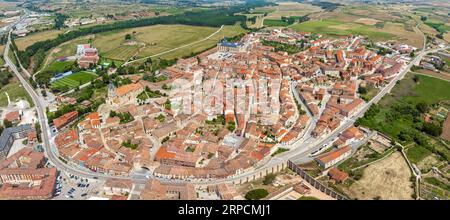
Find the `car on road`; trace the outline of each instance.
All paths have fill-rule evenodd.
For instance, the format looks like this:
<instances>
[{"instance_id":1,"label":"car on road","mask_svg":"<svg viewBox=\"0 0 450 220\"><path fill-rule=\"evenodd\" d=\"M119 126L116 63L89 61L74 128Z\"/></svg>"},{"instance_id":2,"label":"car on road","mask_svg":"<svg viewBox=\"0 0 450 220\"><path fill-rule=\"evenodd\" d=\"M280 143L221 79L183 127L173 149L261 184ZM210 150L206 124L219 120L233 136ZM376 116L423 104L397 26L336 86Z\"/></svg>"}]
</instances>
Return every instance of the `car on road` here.
<instances>
[{"instance_id":1,"label":"car on road","mask_svg":"<svg viewBox=\"0 0 450 220\"><path fill-rule=\"evenodd\" d=\"M79 196L84 197L88 195L87 193L84 193Z\"/></svg>"}]
</instances>

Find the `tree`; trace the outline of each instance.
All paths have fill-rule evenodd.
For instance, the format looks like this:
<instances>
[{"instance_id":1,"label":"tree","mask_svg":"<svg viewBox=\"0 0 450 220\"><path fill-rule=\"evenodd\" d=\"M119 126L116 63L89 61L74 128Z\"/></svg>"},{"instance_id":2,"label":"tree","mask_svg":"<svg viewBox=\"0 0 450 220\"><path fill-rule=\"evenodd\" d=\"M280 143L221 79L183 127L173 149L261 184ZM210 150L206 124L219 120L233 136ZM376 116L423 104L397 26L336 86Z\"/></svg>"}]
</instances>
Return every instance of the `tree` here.
<instances>
[{"instance_id":1,"label":"tree","mask_svg":"<svg viewBox=\"0 0 450 220\"><path fill-rule=\"evenodd\" d=\"M266 175L263 181L264 186L265 185L269 185L273 183L276 178L276 175L274 174L270 174Z\"/></svg>"},{"instance_id":2,"label":"tree","mask_svg":"<svg viewBox=\"0 0 450 220\"><path fill-rule=\"evenodd\" d=\"M421 16L421 20L424 21L426 21L427 20L427 16Z\"/></svg>"},{"instance_id":3,"label":"tree","mask_svg":"<svg viewBox=\"0 0 450 220\"><path fill-rule=\"evenodd\" d=\"M245 198L248 200L259 200L265 198L269 193L264 189L255 189L246 193Z\"/></svg>"},{"instance_id":4,"label":"tree","mask_svg":"<svg viewBox=\"0 0 450 220\"><path fill-rule=\"evenodd\" d=\"M423 132L424 132L430 135L437 137L442 133L442 127L440 125L433 123L424 123L423 126Z\"/></svg>"},{"instance_id":5,"label":"tree","mask_svg":"<svg viewBox=\"0 0 450 220\"><path fill-rule=\"evenodd\" d=\"M127 141L122 142L121 146L132 149L133 150L137 149L138 148L138 144L133 144L129 138Z\"/></svg>"},{"instance_id":6,"label":"tree","mask_svg":"<svg viewBox=\"0 0 450 220\"><path fill-rule=\"evenodd\" d=\"M365 87L361 87L361 85L358 89L358 92L361 94L367 94L367 88Z\"/></svg>"},{"instance_id":7,"label":"tree","mask_svg":"<svg viewBox=\"0 0 450 220\"><path fill-rule=\"evenodd\" d=\"M418 83L420 78L419 77L418 75L414 75L413 77L413 81L416 83Z\"/></svg>"},{"instance_id":8,"label":"tree","mask_svg":"<svg viewBox=\"0 0 450 220\"><path fill-rule=\"evenodd\" d=\"M170 110L171 110L171 103L169 99L168 98L164 104L165 109Z\"/></svg>"},{"instance_id":9,"label":"tree","mask_svg":"<svg viewBox=\"0 0 450 220\"><path fill-rule=\"evenodd\" d=\"M35 123L35 129L37 134L37 138L40 143L42 141L41 136L41 131L42 133L41 128L41 127L39 123Z\"/></svg>"},{"instance_id":10,"label":"tree","mask_svg":"<svg viewBox=\"0 0 450 220\"><path fill-rule=\"evenodd\" d=\"M162 89L166 90L170 90L171 88L172 87L164 83L162 86Z\"/></svg>"},{"instance_id":11,"label":"tree","mask_svg":"<svg viewBox=\"0 0 450 220\"><path fill-rule=\"evenodd\" d=\"M3 124L5 128L13 127L12 126L12 122L8 121L9 120L4 119Z\"/></svg>"},{"instance_id":12,"label":"tree","mask_svg":"<svg viewBox=\"0 0 450 220\"><path fill-rule=\"evenodd\" d=\"M147 58L146 63L151 65L153 62L151 58L149 58L151 57Z\"/></svg>"},{"instance_id":13,"label":"tree","mask_svg":"<svg viewBox=\"0 0 450 220\"><path fill-rule=\"evenodd\" d=\"M420 102L416 104L416 108L420 113L424 113L428 112L429 108L428 104L427 104L424 102Z\"/></svg>"},{"instance_id":14,"label":"tree","mask_svg":"<svg viewBox=\"0 0 450 220\"><path fill-rule=\"evenodd\" d=\"M125 40L131 40L132 38L131 34L126 34L125 36Z\"/></svg>"},{"instance_id":15,"label":"tree","mask_svg":"<svg viewBox=\"0 0 450 220\"><path fill-rule=\"evenodd\" d=\"M229 123L228 121L227 129L231 132L232 132L236 129L236 125L234 121L230 121Z\"/></svg>"}]
</instances>

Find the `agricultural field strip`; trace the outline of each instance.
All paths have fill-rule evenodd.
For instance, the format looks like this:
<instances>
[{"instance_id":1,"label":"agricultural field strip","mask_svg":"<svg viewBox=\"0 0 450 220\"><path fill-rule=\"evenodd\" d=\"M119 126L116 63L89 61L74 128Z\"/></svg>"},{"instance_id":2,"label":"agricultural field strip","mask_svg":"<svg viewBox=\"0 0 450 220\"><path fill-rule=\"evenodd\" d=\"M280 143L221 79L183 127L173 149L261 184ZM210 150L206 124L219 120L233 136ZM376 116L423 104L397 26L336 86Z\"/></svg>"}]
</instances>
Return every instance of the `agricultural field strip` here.
<instances>
[{"instance_id":1,"label":"agricultural field strip","mask_svg":"<svg viewBox=\"0 0 450 220\"><path fill-rule=\"evenodd\" d=\"M201 40L184 45L168 50L160 53L145 57L140 58L132 61L128 61L123 64L124 65L126 65L143 60L154 57L160 56L185 47L191 46L198 43L205 41L209 39L221 31L224 27L224 25L222 25L218 30L207 37Z\"/></svg>"}]
</instances>

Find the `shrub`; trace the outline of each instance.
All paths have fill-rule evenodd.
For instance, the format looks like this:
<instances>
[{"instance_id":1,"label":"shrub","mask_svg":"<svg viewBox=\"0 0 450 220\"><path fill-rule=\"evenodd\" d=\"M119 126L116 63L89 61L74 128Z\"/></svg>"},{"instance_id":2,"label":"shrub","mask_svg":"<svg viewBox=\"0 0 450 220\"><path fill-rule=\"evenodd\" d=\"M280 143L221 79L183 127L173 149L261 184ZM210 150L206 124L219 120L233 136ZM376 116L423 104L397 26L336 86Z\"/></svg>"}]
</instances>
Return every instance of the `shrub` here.
<instances>
[{"instance_id":1,"label":"shrub","mask_svg":"<svg viewBox=\"0 0 450 220\"><path fill-rule=\"evenodd\" d=\"M248 200L259 200L265 198L269 193L264 189L255 189L246 193L245 198Z\"/></svg>"},{"instance_id":2,"label":"shrub","mask_svg":"<svg viewBox=\"0 0 450 220\"><path fill-rule=\"evenodd\" d=\"M436 137L440 135L442 132L442 127L434 123L424 123L423 126L423 131L428 134Z\"/></svg>"},{"instance_id":3,"label":"shrub","mask_svg":"<svg viewBox=\"0 0 450 220\"><path fill-rule=\"evenodd\" d=\"M274 174L270 174L266 175L263 181L263 183L264 185L268 185L273 183L276 177L276 175Z\"/></svg>"}]
</instances>

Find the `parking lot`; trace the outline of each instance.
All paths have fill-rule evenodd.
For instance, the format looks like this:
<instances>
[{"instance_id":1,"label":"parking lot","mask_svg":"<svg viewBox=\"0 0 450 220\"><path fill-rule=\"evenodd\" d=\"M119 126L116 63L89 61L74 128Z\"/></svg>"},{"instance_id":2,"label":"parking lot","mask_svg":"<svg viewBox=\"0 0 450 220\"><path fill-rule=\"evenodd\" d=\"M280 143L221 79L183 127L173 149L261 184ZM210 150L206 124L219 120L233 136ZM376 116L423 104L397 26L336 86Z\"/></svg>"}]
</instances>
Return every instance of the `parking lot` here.
<instances>
[{"instance_id":1,"label":"parking lot","mask_svg":"<svg viewBox=\"0 0 450 220\"><path fill-rule=\"evenodd\" d=\"M102 181L86 179L77 177L70 174L65 174L63 171L58 178L56 187L54 200L85 200L92 196L97 196L103 185Z\"/></svg>"}]
</instances>

